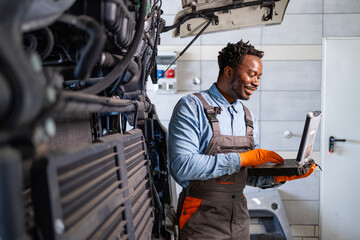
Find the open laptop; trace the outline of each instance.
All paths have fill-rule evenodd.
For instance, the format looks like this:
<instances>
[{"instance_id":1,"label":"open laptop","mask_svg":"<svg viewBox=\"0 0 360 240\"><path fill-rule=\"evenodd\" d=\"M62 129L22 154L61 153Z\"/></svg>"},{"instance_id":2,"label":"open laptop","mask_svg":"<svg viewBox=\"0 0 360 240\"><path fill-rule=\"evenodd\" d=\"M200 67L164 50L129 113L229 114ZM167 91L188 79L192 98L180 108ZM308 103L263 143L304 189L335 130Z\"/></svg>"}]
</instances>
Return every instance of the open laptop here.
<instances>
[{"instance_id":1,"label":"open laptop","mask_svg":"<svg viewBox=\"0 0 360 240\"><path fill-rule=\"evenodd\" d=\"M261 165L248 168L248 176L276 176L301 175L306 173L310 169L311 165L315 163L311 156L313 149L322 114L320 110L307 113L305 125L298 153L296 159L285 159L283 164L268 163Z\"/></svg>"}]
</instances>

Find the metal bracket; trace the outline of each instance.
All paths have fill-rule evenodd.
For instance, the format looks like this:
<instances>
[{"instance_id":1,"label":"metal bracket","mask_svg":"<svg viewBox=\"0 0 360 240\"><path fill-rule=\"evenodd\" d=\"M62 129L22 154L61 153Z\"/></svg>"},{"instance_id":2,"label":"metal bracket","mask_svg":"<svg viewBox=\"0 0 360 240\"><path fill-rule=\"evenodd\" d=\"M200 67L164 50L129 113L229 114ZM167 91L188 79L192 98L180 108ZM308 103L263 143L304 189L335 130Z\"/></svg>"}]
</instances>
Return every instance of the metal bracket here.
<instances>
[{"instance_id":1,"label":"metal bracket","mask_svg":"<svg viewBox=\"0 0 360 240\"><path fill-rule=\"evenodd\" d=\"M273 19L274 10L275 6L275 2L265 2L259 7L262 8L269 8L269 10L268 14L263 16L263 21L268 21Z\"/></svg>"}]
</instances>

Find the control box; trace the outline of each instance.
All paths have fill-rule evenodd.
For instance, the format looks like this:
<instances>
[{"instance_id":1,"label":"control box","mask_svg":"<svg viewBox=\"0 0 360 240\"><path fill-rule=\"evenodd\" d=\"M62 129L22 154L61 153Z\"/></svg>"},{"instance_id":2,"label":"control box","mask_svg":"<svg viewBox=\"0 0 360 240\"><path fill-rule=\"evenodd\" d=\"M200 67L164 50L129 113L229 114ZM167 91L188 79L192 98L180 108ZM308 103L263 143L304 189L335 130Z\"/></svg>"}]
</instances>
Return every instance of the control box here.
<instances>
[{"instance_id":1,"label":"control box","mask_svg":"<svg viewBox=\"0 0 360 240\"><path fill-rule=\"evenodd\" d=\"M175 93L177 90L177 80L176 63L177 62L173 63L177 57L177 53L175 52L159 52L158 54L156 64L157 62L157 77L158 81L157 84L151 84L153 86L150 86L151 80L149 82L148 80L147 90L151 91L155 91L158 93Z\"/></svg>"}]
</instances>

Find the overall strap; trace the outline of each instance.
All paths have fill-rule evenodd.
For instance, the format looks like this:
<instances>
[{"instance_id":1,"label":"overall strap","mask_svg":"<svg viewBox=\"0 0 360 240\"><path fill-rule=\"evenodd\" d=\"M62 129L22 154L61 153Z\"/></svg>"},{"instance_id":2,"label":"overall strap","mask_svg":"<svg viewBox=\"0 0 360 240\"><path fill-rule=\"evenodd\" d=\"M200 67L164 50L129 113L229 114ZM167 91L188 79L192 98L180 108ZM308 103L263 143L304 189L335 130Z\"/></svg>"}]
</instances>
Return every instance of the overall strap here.
<instances>
[{"instance_id":1,"label":"overall strap","mask_svg":"<svg viewBox=\"0 0 360 240\"><path fill-rule=\"evenodd\" d=\"M211 124L213 131L213 135L215 136L219 136L221 135L220 130L219 123L216 117L216 115L221 113L221 109L220 107L216 107L210 106L200 93L194 93L195 96L199 98L199 99L203 105L205 113Z\"/></svg>"},{"instance_id":2,"label":"overall strap","mask_svg":"<svg viewBox=\"0 0 360 240\"><path fill-rule=\"evenodd\" d=\"M242 103L241 103L243 107L245 113L246 127L246 136L253 136L253 128L254 128L251 114L248 108Z\"/></svg>"}]
</instances>

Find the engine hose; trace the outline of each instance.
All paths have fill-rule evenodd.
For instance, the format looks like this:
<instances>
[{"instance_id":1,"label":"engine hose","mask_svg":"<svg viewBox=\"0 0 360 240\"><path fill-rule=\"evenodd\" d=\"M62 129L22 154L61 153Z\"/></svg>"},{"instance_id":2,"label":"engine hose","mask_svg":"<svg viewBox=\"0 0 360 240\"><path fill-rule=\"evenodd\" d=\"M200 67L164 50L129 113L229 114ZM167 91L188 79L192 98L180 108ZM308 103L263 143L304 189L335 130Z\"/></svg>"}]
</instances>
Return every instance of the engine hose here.
<instances>
[{"instance_id":1,"label":"engine hose","mask_svg":"<svg viewBox=\"0 0 360 240\"><path fill-rule=\"evenodd\" d=\"M131 60L124 72L123 72L115 83L112 89L110 90L109 95L111 95L117 90L120 85L121 84L125 86L131 85L132 84L137 83L137 82L141 76L141 72L142 66L140 57L135 57L135 61L133 60ZM127 72L129 72L132 74L131 79L124 83L123 82L126 76Z\"/></svg>"},{"instance_id":2,"label":"engine hose","mask_svg":"<svg viewBox=\"0 0 360 240\"><path fill-rule=\"evenodd\" d=\"M75 69L74 74L74 78L81 80L86 81L90 75L91 71L96 63L97 63L100 56L105 43L106 37L100 25L96 21L91 18L87 16L82 16L78 17L67 14L63 14L59 19L59 21L65 23L73 25L78 28L84 31L88 34L89 38L88 44L86 45L84 50Z\"/></svg>"},{"instance_id":3,"label":"engine hose","mask_svg":"<svg viewBox=\"0 0 360 240\"><path fill-rule=\"evenodd\" d=\"M90 78L84 81L76 80L68 80L64 81L63 86L66 87L70 87L74 85L79 85L79 87L82 83L84 86L88 86L93 85L97 83L103 79L102 77L97 77L99 78Z\"/></svg>"},{"instance_id":4,"label":"engine hose","mask_svg":"<svg viewBox=\"0 0 360 240\"><path fill-rule=\"evenodd\" d=\"M0 124L2 124L2 120L5 119L6 119L9 114L11 108L12 96L13 98L10 86L7 79L5 77L0 70Z\"/></svg>"},{"instance_id":5,"label":"engine hose","mask_svg":"<svg viewBox=\"0 0 360 240\"><path fill-rule=\"evenodd\" d=\"M127 71L127 69L125 69L125 71L120 75L118 79L115 83L112 89L110 90L109 95L110 96L117 90L120 84L124 79L126 75Z\"/></svg>"},{"instance_id":6,"label":"engine hose","mask_svg":"<svg viewBox=\"0 0 360 240\"><path fill-rule=\"evenodd\" d=\"M49 28L44 28L44 32L46 36L47 40L47 44L46 47L40 55L42 60L46 59L48 57L52 50L54 46L54 38L53 34Z\"/></svg>"},{"instance_id":7,"label":"engine hose","mask_svg":"<svg viewBox=\"0 0 360 240\"><path fill-rule=\"evenodd\" d=\"M27 50L36 50L37 46L38 46L38 42L36 38L33 34L25 34L25 40L27 40L29 44L27 47Z\"/></svg>"},{"instance_id":8,"label":"engine hose","mask_svg":"<svg viewBox=\"0 0 360 240\"><path fill-rule=\"evenodd\" d=\"M137 23L134 38L124 58L103 80L96 84L82 90L80 91L84 93L95 94L96 94L104 90L116 81L120 75L125 69L128 65L134 54L141 40L141 37L143 33L146 14L147 2L146 0L142 0L140 6L140 12Z\"/></svg>"},{"instance_id":9,"label":"engine hose","mask_svg":"<svg viewBox=\"0 0 360 240\"><path fill-rule=\"evenodd\" d=\"M123 84L124 86L128 86L138 82L139 78L140 80L142 69L142 65L140 57L136 57L135 60L136 61L131 61L132 64L129 64L129 71L134 74L133 75L129 81Z\"/></svg>"}]
</instances>

